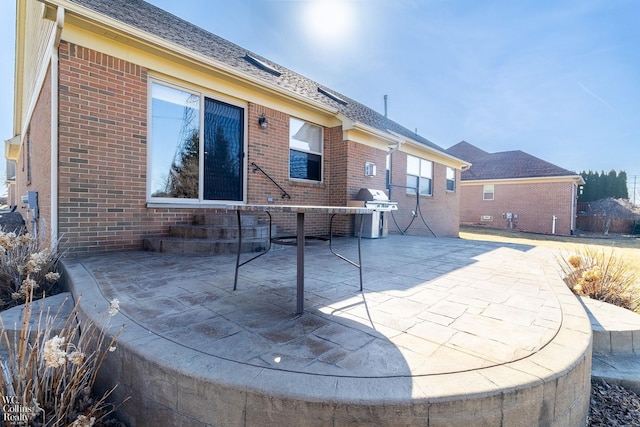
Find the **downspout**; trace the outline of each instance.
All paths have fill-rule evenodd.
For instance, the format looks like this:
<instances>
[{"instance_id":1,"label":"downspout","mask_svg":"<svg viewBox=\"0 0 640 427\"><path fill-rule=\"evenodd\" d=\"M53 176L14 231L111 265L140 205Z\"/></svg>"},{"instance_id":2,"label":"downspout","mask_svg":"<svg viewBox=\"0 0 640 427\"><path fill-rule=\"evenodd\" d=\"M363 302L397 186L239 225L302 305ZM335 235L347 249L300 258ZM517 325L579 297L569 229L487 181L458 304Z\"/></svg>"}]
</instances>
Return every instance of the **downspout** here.
<instances>
[{"instance_id":1,"label":"downspout","mask_svg":"<svg viewBox=\"0 0 640 427\"><path fill-rule=\"evenodd\" d=\"M577 206L578 190L578 186L577 182L572 183L571 217L570 234L572 235L576 234L577 220Z\"/></svg>"},{"instance_id":2,"label":"downspout","mask_svg":"<svg viewBox=\"0 0 640 427\"><path fill-rule=\"evenodd\" d=\"M389 147L386 156L386 161L389 166L388 171L389 176L387 185L388 187L388 196L391 200L392 185L393 167L392 156L395 152L400 150L401 145L406 141L402 140L398 140L397 144ZM393 211L392 214L393 216Z\"/></svg>"},{"instance_id":3,"label":"downspout","mask_svg":"<svg viewBox=\"0 0 640 427\"><path fill-rule=\"evenodd\" d=\"M53 251L57 248L59 238L58 233L58 156L59 142L58 138L59 132L59 80L59 58L58 53L64 22L65 9L62 6L57 8L55 27L55 35L51 55L51 157L51 180L50 178L51 186L50 190L51 196L51 221L50 226L51 240L50 244Z\"/></svg>"}]
</instances>

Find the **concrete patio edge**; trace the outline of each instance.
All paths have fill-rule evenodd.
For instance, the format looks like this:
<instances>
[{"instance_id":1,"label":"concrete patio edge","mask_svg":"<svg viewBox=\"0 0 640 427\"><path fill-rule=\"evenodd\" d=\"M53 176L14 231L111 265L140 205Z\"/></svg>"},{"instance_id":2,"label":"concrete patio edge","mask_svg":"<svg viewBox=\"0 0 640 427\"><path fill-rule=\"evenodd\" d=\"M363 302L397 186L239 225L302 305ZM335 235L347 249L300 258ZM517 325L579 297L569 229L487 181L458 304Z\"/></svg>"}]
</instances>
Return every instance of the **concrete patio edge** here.
<instances>
[{"instance_id":1,"label":"concrete patio edge","mask_svg":"<svg viewBox=\"0 0 640 427\"><path fill-rule=\"evenodd\" d=\"M455 373L412 377L408 391L406 378L358 378L305 375L246 366L188 349L146 330L121 313L115 314L108 327L111 335L124 325L116 351L108 356L99 379L100 387L105 390L120 382L113 398L117 401L129 398L120 412L131 425L158 425L169 421L173 425L277 425L303 413L310 420L306 425L323 425L327 422L358 420L371 425L390 425L399 421L409 425L465 425L499 406L501 425L523 425L522 420L538 420L557 425L579 426L583 423L589 407L592 335L589 320L580 303L553 272L548 272L546 279L558 298L562 311L562 324L555 338L546 346L528 357L498 366ZM80 315L95 321L110 305L93 276L79 260L69 259L61 262L67 286L79 303Z\"/></svg>"}]
</instances>

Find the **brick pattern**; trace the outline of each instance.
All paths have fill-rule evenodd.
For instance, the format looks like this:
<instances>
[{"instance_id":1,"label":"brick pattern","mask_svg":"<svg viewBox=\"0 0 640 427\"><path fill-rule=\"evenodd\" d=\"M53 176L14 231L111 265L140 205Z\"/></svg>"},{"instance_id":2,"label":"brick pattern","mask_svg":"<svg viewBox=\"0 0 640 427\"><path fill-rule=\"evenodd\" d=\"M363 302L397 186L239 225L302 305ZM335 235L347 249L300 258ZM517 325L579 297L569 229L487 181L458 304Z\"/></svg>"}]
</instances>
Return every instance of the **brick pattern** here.
<instances>
[{"instance_id":1,"label":"brick pattern","mask_svg":"<svg viewBox=\"0 0 640 427\"><path fill-rule=\"evenodd\" d=\"M167 234L169 225L191 219L193 211L186 209L151 209L146 207L147 72L143 67L76 45L62 42L59 51L59 118L59 233L63 238L62 245L72 252L142 249L142 237L151 234Z\"/></svg>"},{"instance_id":2,"label":"brick pattern","mask_svg":"<svg viewBox=\"0 0 640 427\"><path fill-rule=\"evenodd\" d=\"M260 105L250 104L248 116L249 123L248 176L248 203L265 204L271 198L273 204L334 205L344 205L353 198L359 189L365 187L385 189L384 167L385 163L385 151L343 140L342 127L325 128L323 134L324 139L323 156L323 181L318 183L289 179L289 115ZM307 214L306 223L307 234L328 234L328 219L326 215ZM274 215L274 219L283 234L294 233L296 226L295 214ZM334 220L334 234L345 235L352 233L352 218L342 217ZM283 198L280 190L266 177L259 172L253 173L252 161L256 163L272 178L290 194L291 199ZM374 162L378 167L378 175L374 177L364 177L364 165L366 161ZM267 129L262 129L258 123L258 119L263 113L270 124Z\"/></svg>"},{"instance_id":3,"label":"brick pattern","mask_svg":"<svg viewBox=\"0 0 640 427\"><path fill-rule=\"evenodd\" d=\"M518 218L513 221L513 229L522 231L551 234L552 230L553 216L557 216L555 234L571 235L571 211L573 188L573 184L569 182L558 183L520 184L495 184L494 201L483 201L482 197L483 185L466 185L462 187L461 202L461 220L462 224L487 226L493 228L506 229L510 228L509 220L503 215L510 212L517 214ZM481 220L481 216L491 216L493 220Z\"/></svg>"},{"instance_id":4,"label":"brick pattern","mask_svg":"<svg viewBox=\"0 0 640 427\"><path fill-rule=\"evenodd\" d=\"M58 229L62 247L73 253L142 249L143 237L151 235L168 236L170 225L180 222L191 222L194 214L203 212L203 208L163 208L146 206L147 146L147 70L143 67L78 45L62 42L59 49L59 205ZM292 180L288 177L289 151L289 114L249 102L247 110L248 146L247 155L247 202L265 204L270 197L277 204L344 205L363 187L385 189L385 151L344 140L341 126L324 129L323 181L318 183ZM30 189L39 192L42 216L41 229L50 219L49 169L50 115L50 81L46 81L33 117L31 135L34 152L39 153L34 164ZM443 194L434 195L432 206L424 209L440 218L434 222L440 235L457 234L457 198ZM329 231L327 215L308 215L307 220L307 234L325 234ZM295 215L273 218L283 234L295 231ZM338 234L352 234L352 217L336 218L334 232ZM280 190L260 172L253 173L252 161L260 166L291 195L291 199L282 199ZM18 166L18 195L26 193L24 163L21 157ZM365 177L364 166L366 162L375 162L378 172L376 177ZM411 200L400 193L403 213L411 210ZM437 178L444 189L444 168L436 165ZM259 126L258 119L263 113L270 123L266 130ZM406 166L406 157L398 164Z\"/></svg>"},{"instance_id":5,"label":"brick pattern","mask_svg":"<svg viewBox=\"0 0 640 427\"><path fill-rule=\"evenodd\" d=\"M50 237L51 193L51 171L50 167L51 155L50 145L51 139L51 75L50 70L46 77L34 109L29 129L24 141L20 156L17 163L16 173L24 179L16 179L16 203L19 211L25 219L29 231L34 233L33 213L27 210L27 203L22 203L21 197L29 191L34 191L38 192L39 218L37 224L38 237L45 242ZM26 178L30 175L30 180Z\"/></svg>"},{"instance_id":6,"label":"brick pattern","mask_svg":"<svg viewBox=\"0 0 640 427\"><path fill-rule=\"evenodd\" d=\"M389 232L398 232L406 230L406 234L413 235L435 235L441 237L457 237L459 232L460 206L460 171L456 171L456 189L453 193L446 191L446 166L434 162L433 169L432 195L416 197L415 193L410 194L401 186L406 186L406 174L407 154L403 152L394 152L391 158L391 184L400 187L391 187L391 198L399 203L398 211L394 213L395 222L389 223Z\"/></svg>"}]
</instances>

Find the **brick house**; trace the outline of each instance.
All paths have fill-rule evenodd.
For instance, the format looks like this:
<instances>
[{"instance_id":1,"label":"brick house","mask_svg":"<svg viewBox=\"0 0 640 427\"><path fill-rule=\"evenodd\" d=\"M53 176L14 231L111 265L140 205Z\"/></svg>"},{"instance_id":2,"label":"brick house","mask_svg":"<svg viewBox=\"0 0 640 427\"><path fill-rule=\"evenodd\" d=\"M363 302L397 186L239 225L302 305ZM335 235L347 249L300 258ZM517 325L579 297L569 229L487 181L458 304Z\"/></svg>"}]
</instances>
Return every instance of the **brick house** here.
<instances>
[{"instance_id":1,"label":"brick house","mask_svg":"<svg viewBox=\"0 0 640 427\"><path fill-rule=\"evenodd\" d=\"M461 194L460 211L460 222L464 225L476 225L502 229L511 229L529 232L549 234L572 235L576 229L578 187L585 183L580 175L550 163L519 150L494 153L488 153L464 140L446 150L451 154L469 162L471 166L461 174L460 190Z\"/></svg>"},{"instance_id":2,"label":"brick house","mask_svg":"<svg viewBox=\"0 0 640 427\"><path fill-rule=\"evenodd\" d=\"M400 224L410 223L417 204L433 232L444 237L458 234L460 193L457 184L466 162L364 105L142 1L138 0L17 0L14 136L5 142L5 157L16 169L15 179L10 182L10 193L32 231L50 235L73 253L139 249L145 236L167 234L171 224L190 221L194 214L219 210L227 203L273 203L307 205L345 205L362 188L386 189L389 178L400 208L395 219ZM310 220L308 232L327 232L326 219ZM291 228L294 220L283 217L275 220L283 230ZM285 190L290 199L262 173L254 173L257 165ZM38 212L24 199L25 195L37 196ZM349 234L352 226L345 218L338 231ZM426 228L418 224L408 232L424 233ZM420 197L406 184L420 188Z\"/></svg>"}]
</instances>

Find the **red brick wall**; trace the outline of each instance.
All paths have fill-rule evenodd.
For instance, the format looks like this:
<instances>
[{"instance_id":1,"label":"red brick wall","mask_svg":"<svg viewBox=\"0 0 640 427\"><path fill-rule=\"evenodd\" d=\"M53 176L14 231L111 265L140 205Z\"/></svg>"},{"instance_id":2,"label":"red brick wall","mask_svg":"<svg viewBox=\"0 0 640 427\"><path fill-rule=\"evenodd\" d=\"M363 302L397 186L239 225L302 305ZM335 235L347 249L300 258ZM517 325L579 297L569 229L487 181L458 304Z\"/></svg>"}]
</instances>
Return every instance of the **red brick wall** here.
<instances>
[{"instance_id":1,"label":"red brick wall","mask_svg":"<svg viewBox=\"0 0 640 427\"><path fill-rule=\"evenodd\" d=\"M509 212L517 214L518 218L513 221L513 229L522 231L551 234L552 230L553 216L557 217L555 234L567 235L571 234L572 196L573 184L569 182L554 183L495 184L494 201L482 201L483 185L466 185L462 188L461 211L461 223L469 225L481 225L493 228L508 229L510 225L508 220L502 216ZM480 220L483 215L492 217L492 221Z\"/></svg>"},{"instance_id":2,"label":"red brick wall","mask_svg":"<svg viewBox=\"0 0 640 427\"><path fill-rule=\"evenodd\" d=\"M38 192L39 218L37 225L38 237L44 241L51 237L50 219L51 215L51 175L50 162L51 154L50 150L51 132L51 74L49 70L46 77L34 109L28 132L24 139L22 148L16 169L16 203L19 211L25 220L29 231L34 232L32 211L28 211L27 204L22 202L22 196L27 195L28 190Z\"/></svg>"},{"instance_id":3,"label":"red brick wall","mask_svg":"<svg viewBox=\"0 0 640 427\"><path fill-rule=\"evenodd\" d=\"M325 128L324 135L323 170L323 182L306 182L289 179L289 115L257 104L249 104L248 121L249 125L248 162L247 202L251 204L322 205L328 205L329 184L331 172L326 159L330 156L331 150L330 137L332 133ZM326 216L308 215L305 221L308 233L320 234L328 232L328 224ZM296 219L294 214L275 214L274 221L278 224L281 234L293 233L296 228ZM261 172L253 172L252 161L256 164L289 194L291 198L282 198L282 191ZM258 119L263 113L270 124L265 130L258 125Z\"/></svg>"},{"instance_id":4,"label":"red brick wall","mask_svg":"<svg viewBox=\"0 0 640 427\"><path fill-rule=\"evenodd\" d=\"M198 208L146 208L147 116L147 70L137 65L75 45L62 42L60 48L59 79L59 233L65 239L61 244L72 252L125 250L142 248L142 237L149 235L167 235L169 226L178 222L189 222ZM247 170L247 203L260 203L323 205L343 205L363 187L385 189L385 151L343 140L342 127L324 128L323 181L318 183L289 180L289 115L260 105L249 103L247 111L248 131ZM442 191L436 190L429 206L423 206L423 214L435 216L429 221L439 235L457 235L458 219L456 196L444 193L444 168L436 164L435 173ZM328 218L324 215L310 215L307 219L308 234L324 234L328 232ZM284 234L295 230L295 215L284 215L275 219ZM256 163L291 195L291 199L283 199L281 191L266 177L259 172L253 172L252 162ZM352 232L351 217L336 220L336 233L347 234ZM375 162L378 172L376 177L365 177L364 162ZM258 119L263 113L270 124L265 130L259 126Z\"/></svg>"},{"instance_id":5,"label":"red brick wall","mask_svg":"<svg viewBox=\"0 0 640 427\"><path fill-rule=\"evenodd\" d=\"M168 233L168 226L179 221L191 221L193 211L186 209L149 209L146 205L147 74L145 69L132 63L75 45L62 42L59 48L59 232L63 239L63 246L73 252L142 249L142 236Z\"/></svg>"},{"instance_id":6,"label":"red brick wall","mask_svg":"<svg viewBox=\"0 0 640 427\"><path fill-rule=\"evenodd\" d=\"M248 192L248 203L298 204L309 205L344 205L353 198L360 188L367 187L385 189L384 167L385 163L385 151L344 140L341 126L324 129L323 168L323 181L319 183L298 181L289 179L289 115L255 104L249 104ZM317 215L309 214L305 220L308 234L328 234L328 219L326 215ZM283 214L274 217L283 233L293 233L295 229L295 215ZM333 231L337 234L350 234L352 230L352 219L348 217L336 217ZM259 172L253 173L252 161L256 163L290 195L290 199L282 198L282 193L269 179ZM367 161L374 162L379 169L376 177L365 177L364 166ZM267 129L262 129L258 124L258 119L263 113L270 124Z\"/></svg>"},{"instance_id":7,"label":"red brick wall","mask_svg":"<svg viewBox=\"0 0 640 427\"><path fill-rule=\"evenodd\" d=\"M406 186L406 172L407 154L403 152L394 152L392 156L392 172L391 183L401 187L391 187L391 199L400 203L398 211L394 213L395 222L391 221L389 225L389 231L395 233L406 230L406 234L415 235L426 235L430 236L434 234L439 237L457 237L459 232L460 184L460 171L456 171L456 188L454 192L446 192L446 166L433 162L433 171L432 195L417 198L415 194L408 194L402 186Z\"/></svg>"}]
</instances>

